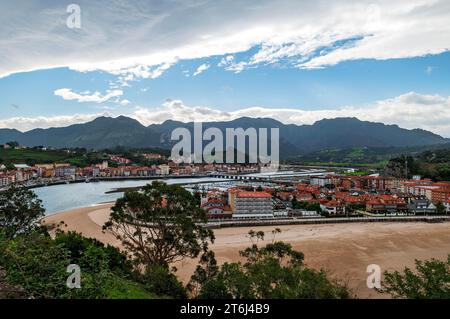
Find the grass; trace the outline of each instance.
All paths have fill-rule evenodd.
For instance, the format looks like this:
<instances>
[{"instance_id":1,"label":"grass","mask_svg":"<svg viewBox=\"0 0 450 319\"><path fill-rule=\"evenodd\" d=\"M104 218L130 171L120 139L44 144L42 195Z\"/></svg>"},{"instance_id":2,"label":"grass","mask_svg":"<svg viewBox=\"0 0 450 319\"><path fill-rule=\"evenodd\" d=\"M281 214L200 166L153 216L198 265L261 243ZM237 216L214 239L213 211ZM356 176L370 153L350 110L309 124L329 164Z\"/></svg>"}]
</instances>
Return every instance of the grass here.
<instances>
[{"instance_id":1,"label":"grass","mask_svg":"<svg viewBox=\"0 0 450 319\"><path fill-rule=\"evenodd\" d=\"M345 172L344 174L348 176L360 176L369 175L370 173L369 171L365 170L357 170L353 172Z\"/></svg>"},{"instance_id":2,"label":"grass","mask_svg":"<svg viewBox=\"0 0 450 319\"><path fill-rule=\"evenodd\" d=\"M86 160L82 156L78 155L70 154L64 151L53 150L49 150L45 151L36 149L0 149L0 160L4 163L43 163L68 162L72 164L81 163Z\"/></svg>"}]
</instances>

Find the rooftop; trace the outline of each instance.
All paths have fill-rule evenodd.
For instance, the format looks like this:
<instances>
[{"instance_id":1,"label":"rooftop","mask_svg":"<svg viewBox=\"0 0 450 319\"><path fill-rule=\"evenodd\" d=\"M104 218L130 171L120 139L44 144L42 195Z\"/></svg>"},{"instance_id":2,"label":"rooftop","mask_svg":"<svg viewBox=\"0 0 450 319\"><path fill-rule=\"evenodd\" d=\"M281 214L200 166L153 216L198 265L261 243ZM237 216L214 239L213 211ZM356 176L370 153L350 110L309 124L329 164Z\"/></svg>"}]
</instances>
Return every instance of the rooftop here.
<instances>
[{"instance_id":1,"label":"rooftop","mask_svg":"<svg viewBox=\"0 0 450 319\"><path fill-rule=\"evenodd\" d=\"M242 191L244 192L239 192L237 196L240 198L270 198L272 197L269 193L265 192L250 192Z\"/></svg>"}]
</instances>

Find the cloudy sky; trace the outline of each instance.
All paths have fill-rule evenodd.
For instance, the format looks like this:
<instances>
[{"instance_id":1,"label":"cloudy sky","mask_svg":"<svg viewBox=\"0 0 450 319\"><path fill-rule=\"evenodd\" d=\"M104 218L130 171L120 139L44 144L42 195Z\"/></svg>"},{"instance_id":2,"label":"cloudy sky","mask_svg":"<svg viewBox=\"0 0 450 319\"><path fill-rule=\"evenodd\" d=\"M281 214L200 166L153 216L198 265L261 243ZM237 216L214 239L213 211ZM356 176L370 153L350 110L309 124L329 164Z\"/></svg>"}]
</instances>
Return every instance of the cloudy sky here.
<instances>
[{"instance_id":1,"label":"cloudy sky","mask_svg":"<svg viewBox=\"0 0 450 319\"><path fill-rule=\"evenodd\" d=\"M349 116L361 119L399 125L406 128L423 128L450 138L450 0L373 0L369 1L271 0L176 0L156 1L130 0L88 1L0 0L0 127L16 128L23 131L38 127L62 126L91 120L100 115L133 117L145 124L160 123L168 119L187 121L228 120L243 116L275 118L285 123L311 124L320 119ZM76 10L67 7L73 3L80 9L79 21Z\"/></svg>"}]
</instances>

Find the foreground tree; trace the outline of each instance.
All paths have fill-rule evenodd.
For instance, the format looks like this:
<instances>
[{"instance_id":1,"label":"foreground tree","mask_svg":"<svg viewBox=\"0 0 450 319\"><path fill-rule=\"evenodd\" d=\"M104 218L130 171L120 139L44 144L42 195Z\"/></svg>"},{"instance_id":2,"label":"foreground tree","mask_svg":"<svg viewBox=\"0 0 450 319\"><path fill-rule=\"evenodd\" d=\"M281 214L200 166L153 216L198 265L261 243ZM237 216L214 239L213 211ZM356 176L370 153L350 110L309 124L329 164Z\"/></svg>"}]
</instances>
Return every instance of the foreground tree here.
<instances>
[{"instance_id":1,"label":"foreground tree","mask_svg":"<svg viewBox=\"0 0 450 319\"><path fill-rule=\"evenodd\" d=\"M225 299L230 298L243 299L267 299L278 298L282 299L295 298L350 298L350 294L346 287L329 279L325 271L318 271L305 267L303 263L303 253L296 251L288 244L281 242L274 242L262 248L254 245L239 253L246 259L246 263L226 263L218 268L213 252L209 252L202 257L188 287L195 298L207 299Z\"/></svg>"},{"instance_id":2,"label":"foreground tree","mask_svg":"<svg viewBox=\"0 0 450 319\"><path fill-rule=\"evenodd\" d=\"M112 232L122 243L137 264L142 264L147 268L157 265L168 269L170 264L186 257L195 258L202 252L206 252L208 248L208 242L215 240L212 231L205 228L200 224L207 222L206 213L199 207L193 195L182 187L177 185L170 185L160 182L154 182L150 185L146 185L141 191L133 191L125 193L124 197L118 199L112 211L109 221L104 225L104 229Z\"/></svg>"},{"instance_id":3,"label":"foreground tree","mask_svg":"<svg viewBox=\"0 0 450 319\"><path fill-rule=\"evenodd\" d=\"M13 186L1 192L0 193L0 228L7 238L13 238L20 234L27 234L37 229L39 225L38 221L44 216L45 209L42 206L42 202L37 197L34 192L23 187Z\"/></svg>"},{"instance_id":4,"label":"foreground tree","mask_svg":"<svg viewBox=\"0 0 450 319\"><path fill-rule=\"evenodd\" d=\"M422 261L416 260L416 267L415 271L405 267L403 274L397 271L384 273L383 287L380 292L391 294L395 298L422 299L450 299L450 254L445 262L433 259L426 261Z\"/></svg>"}]
</instances>

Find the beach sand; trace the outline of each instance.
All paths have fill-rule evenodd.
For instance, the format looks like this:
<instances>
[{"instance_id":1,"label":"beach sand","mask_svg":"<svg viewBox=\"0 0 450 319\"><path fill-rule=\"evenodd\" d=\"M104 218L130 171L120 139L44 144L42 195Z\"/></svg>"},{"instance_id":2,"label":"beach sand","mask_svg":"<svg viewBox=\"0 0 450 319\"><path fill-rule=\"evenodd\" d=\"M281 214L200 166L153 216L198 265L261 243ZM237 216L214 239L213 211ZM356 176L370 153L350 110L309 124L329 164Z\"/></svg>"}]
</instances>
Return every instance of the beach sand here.
<instances>
[{"instance_id":1,"label":"beach sand","mask_svg":"<svg viewBox=\"0 0 450 319\"><path fill-rule=\"evenodd\" d=\"M350 223L346 224L302 225L279 226L283 233L276 235L276 240L281 240L292 244L295 249L302 251L305 255L305 261L308 266L318 269L322 267L328 270L332 277L348 284L349 288L360 298L387 298L371 289L367 288L366 281L368 275L367 266L373 264L379 265L382 271L389 270L402 270L405 266L413 268L415 259L445 259L450 252L450 223L439 223L435 224L421 223ZM112 234L102 231L102 225L108 220L111 203L77 209L45 217L43 223L48 225L64 222L63 230L74 230L88 237L93 237L103 242L117 246L121 246ZM265 243L271 242L273 226L267 227L249 227L227 228L214 230L216 238L215 243L210 247L215 251L218 263L240 261L239 251L252 244L246 235L250 229L266 231ZM197 264L196 260L186 259L175 265L178 269L177 275L185 284L189 279Z\"/></svg>"}]
</instances>

